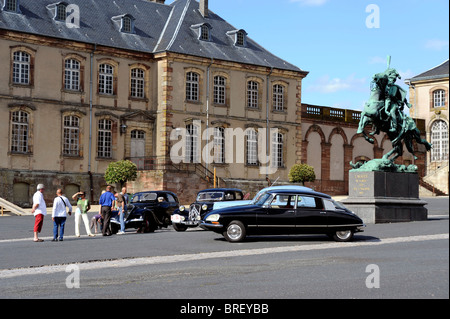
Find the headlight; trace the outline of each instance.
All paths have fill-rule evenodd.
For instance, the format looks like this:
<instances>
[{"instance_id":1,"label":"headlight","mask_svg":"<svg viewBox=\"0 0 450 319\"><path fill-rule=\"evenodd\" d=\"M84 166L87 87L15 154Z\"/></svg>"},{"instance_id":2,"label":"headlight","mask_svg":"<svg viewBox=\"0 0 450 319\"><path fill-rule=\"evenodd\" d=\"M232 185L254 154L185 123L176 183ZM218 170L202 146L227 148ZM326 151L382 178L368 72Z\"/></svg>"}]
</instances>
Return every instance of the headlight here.
<instances>
[{"instance_id":1,"label":"headlight","mask_svg":"<svg viewBox=\"0 0 450 319\"><path fill-rule=\"evenodd\" d=\"M203 205L202 206L202 210L206 211L208 208L209 207L205 204Z\"/></svg>"},{"instance_id":2,"label":"headlight","mask_svg":"<svg viewBox=\"0 0 450 319\"><path fill-rule=\"evenodd\" d=\"M213 215L209 215L206 219L206 221L213 222L217 222L219 220L220 216L219 214L211 214Z\"/></svg>"},{"instance_id":3,"label":"headlight","mask_svg":"<svg viewBox=\"0 0 450 319\"><path fill-rule=\"evenodd\" d=\"M180 206L179 209L180 212L182 212L186 209L185 208L184 206Z\"/></svg>"}]
</instances>

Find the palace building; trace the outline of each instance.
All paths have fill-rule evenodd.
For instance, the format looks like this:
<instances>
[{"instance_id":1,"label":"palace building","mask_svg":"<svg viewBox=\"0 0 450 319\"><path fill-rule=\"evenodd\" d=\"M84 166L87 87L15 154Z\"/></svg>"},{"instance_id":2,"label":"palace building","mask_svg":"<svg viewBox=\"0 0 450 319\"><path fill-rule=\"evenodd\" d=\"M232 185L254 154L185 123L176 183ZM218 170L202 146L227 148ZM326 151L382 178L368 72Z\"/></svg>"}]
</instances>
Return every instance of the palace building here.
<instances>
[{"instance_id":1,"label":"palace building","mask_svg":"<svg viewBox=\"0 0 450 319\"><path fill-rule=\"evenodd\" d=\"M106 184L104 174L109 163L127 158L138 165L138 180L127 183L130 192L154 189L166 189L177 193L183 202L190 202L197 191L215 185L241 188L246 192L253 192L273 182L286 183L291 165L303 162L313 165L319 177L315 188L337 194L346 193L349 162L373 158L381 148L382 140L375 151L368 150L348 130L357 129L339 116L323 118L327 108L302 106L302 81L309 73L272 54L255 42L242 26L233 26L209 9L207 0L177 0L169 4L162 0L66 0L0 0L0 148L0 197L22 206L29 206L37 184L45 183L49 202L57 188L63 188L68 197L82 189L88 192L92 201L97 201Z\"/></svg>"}]
</instances>

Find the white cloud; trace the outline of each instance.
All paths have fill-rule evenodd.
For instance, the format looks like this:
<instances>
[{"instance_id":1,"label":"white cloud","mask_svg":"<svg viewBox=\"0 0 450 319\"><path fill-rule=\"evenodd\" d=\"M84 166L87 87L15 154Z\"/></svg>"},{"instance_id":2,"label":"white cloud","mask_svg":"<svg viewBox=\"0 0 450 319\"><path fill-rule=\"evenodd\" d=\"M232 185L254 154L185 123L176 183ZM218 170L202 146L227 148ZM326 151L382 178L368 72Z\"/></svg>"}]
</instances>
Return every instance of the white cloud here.
<instances>
[{"instance_id":1,"label":"white cloud","mask_svg":"<svg viewBox=\"0 0 450 319\"><path fill-rule=\"evenodd\" d=\"M320 6L325 4L328 0L290 0L291 2L300 3L301 5L308 6Z\"/></svg>"},{"instance_id":2,"label":"white cloud","mask_svg":"<svg viewBox=\"0 0 450 319\"><path fill-rule=\"evenodd\" d=\"M344 79L340 78L336 78L330 79L329 75L325 75L317 80L311 85L306 87L306 91L323 93L326 94L335 93L341 91L358 90L356 91L367 90L366 86L366 78L356 78L354 73L353 74Z\"/></svg>"},{"instance_id":3,"label":"white cloud","mask_svg":"<svg viewBox=\"0 0 450 319\"><path fill-rule=\"evenodd\" d=\"M431 50L437 51L441 51L445 49L448 49L449 45L449 41L447 40L433 39L429 39L425 44L425 48Z\"/></svg>"}]
</instances>

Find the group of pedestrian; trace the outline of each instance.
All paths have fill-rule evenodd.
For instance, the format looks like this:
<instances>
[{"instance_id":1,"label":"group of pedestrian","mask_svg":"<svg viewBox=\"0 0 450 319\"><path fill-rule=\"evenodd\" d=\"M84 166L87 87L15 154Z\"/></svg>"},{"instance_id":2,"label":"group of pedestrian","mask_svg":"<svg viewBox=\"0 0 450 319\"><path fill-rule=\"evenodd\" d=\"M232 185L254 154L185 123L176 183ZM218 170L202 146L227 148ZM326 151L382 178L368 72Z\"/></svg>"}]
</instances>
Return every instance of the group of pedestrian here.
<instances>
[{"instance_id":1,"label":"group of pedestrian","mask_svg":"<svg viewBox=\"0 0 450 319\"><path fill-rule=\"evenodd\" d=\"M72 199L77 201L77 205L75 211L75 236L80 238L80 220L82 219L88 236L92 237L96 236L90 232L95 223L95 232L97 232L97 224L100 223L103 236L111 236L110 223L113 209L117 208L121 227L118 234L125 234L125 228L124 217L126 210L126 205L128 202L128 196L126 192L126 187L122 188L122 192L118 194L112 194L112 186L107 186L100 198L99 202L100 208L99 214L93 217L90 226L87 212L91 209L90 201L86 198L86 193L81 191L73 195ZM71 216L73 208L66 196L63 195L62 189L57 189L52 208L53 234L53 241L63 241L64 237L65 224L67 219L67 215ZM42 184L38 184L36 193L33 196L33 205L31 211L35 217L34 232L34 242L43 242L44 240L38 237L42 229L44 218L47 214L47 209L44 197L45 186Z\"/></svg>"}]
</instances>

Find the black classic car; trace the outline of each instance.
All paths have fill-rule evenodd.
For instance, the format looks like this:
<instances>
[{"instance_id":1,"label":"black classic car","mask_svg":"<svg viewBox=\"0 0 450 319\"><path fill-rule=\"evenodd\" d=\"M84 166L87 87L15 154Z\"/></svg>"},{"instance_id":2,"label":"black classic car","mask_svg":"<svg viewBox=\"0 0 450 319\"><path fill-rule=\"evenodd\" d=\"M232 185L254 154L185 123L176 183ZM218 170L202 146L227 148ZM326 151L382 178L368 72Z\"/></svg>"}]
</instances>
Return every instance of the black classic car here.
<instances>
[{"instance_id":1,"label":"black classic car","mask_svg":"<svg viewBox=\"0 0 450 319\"><path fill-rule=\"evenodd\" d=\"M134 194L130 202L127 206L125 218L125 228L127 229L131 228L136 229L140 232L152 232L161 227L166 228L171 224L170 217L174 210L178 208L179 204L178 198L176 194L168 191L150 191L146 192L141 192ZM120 228L119 216L115 215L111 220L111 229L112 233L117 233Z\"/></svg>"},{"instance_id":2,"label":"black classic car","mask_svg":"<svg viewBox=\"0 0 450 319\"><path fill-rule=\"evenodd\" d=\"M229 202L241 201L244 197L243 193L240 189L230 188L216 188L214 189L208 189L198 192L195 202L190 205L189 207L181 206L173 212L171 219L173 228L177 231L185 231L187 228L199 226L203 217L220 203L225 206Z\"/></svg>"},{"instance_id":3,"label":"black classic car","mask_svg":"<svg viewBox=\"0 0 450 319\"><path fill-rule=\"evenodd\" d=\"M228 242L239 242L244 240L247 235L270 234L325 234L337 241L345 242L353 239L354 233L363 231L364 224L361 219L342 205L334 200L328 195L316 192L307 188L297 187L285 187L281 188L269 188L258 193L250 204L225 208L213 211L206 215L200 227L222 234Z\"/></svg>"}]
</instances>

